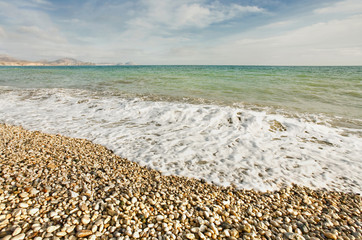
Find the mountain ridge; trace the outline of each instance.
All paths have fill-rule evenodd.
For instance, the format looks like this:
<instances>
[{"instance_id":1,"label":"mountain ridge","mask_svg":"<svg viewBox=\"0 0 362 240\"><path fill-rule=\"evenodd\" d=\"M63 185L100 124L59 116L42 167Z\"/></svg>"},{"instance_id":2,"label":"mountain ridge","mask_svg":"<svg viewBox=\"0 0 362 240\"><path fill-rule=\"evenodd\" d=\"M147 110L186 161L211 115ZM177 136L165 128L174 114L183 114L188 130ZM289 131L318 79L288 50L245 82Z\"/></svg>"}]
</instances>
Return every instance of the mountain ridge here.
<instances>
[{"instance_id":1,"label":"mountain ridge","mask_svg":"<svg viewBox=\"0 0 362 240\"><path fill-rule=\"evenodd\" d=\"M31 61L19 59L7 55L1 54L0 55L0 66L82 66L97 65L94 63L90 62L86 62L80 61L76 59L67 57L59 59L52 61L45 60L41 61Z\"/></svg>"}]
</instances>

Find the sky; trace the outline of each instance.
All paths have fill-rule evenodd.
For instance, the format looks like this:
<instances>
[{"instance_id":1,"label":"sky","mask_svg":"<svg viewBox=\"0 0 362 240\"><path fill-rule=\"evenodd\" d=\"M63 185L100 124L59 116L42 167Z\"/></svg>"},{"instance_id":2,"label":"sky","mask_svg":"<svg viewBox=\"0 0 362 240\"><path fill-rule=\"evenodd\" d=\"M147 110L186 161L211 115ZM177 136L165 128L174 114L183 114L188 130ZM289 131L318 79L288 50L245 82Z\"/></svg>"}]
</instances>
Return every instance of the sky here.
<instances>
[{"instance_id":1,"label":"sky","mask_svg":"<svg viewBox=\"0 0 362 240\"><path fill-rule=\"evenodd\" d=\"M228 65L362 65L362 0L184 0L12 0L0 0L0 53L25 60L53 60L66 57L98 63L124 63L130 61L140 64L183 64Z\"/></svg>"}]
</instances>

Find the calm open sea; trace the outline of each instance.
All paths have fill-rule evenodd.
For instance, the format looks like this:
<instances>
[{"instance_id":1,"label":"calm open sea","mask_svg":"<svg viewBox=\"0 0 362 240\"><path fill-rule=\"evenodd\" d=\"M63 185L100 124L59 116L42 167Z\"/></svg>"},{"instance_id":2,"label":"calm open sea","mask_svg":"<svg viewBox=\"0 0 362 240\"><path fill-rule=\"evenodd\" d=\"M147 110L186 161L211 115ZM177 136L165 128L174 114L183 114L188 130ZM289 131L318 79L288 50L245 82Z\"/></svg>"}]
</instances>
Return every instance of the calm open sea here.
<instances>
[{"instance_id":1,"label":"calm open sea","mask_svg":"<svg viewBox=\"0 0 362 240\"><path fill-rule=\"evenodd\" d=\"M294 67L260 66L84 66L78 67L0 67L0 122L21 125L26 128L76 137L86 138L109 147L121 156L159 170L166 174L176 174L201 178L217 184L226 185L232 183L241 188L252 188L260 190L275 189L286 184L296 183L312 187L323 187L345 191L362 192L362 67Z\"/></svg>"}]
</instances>

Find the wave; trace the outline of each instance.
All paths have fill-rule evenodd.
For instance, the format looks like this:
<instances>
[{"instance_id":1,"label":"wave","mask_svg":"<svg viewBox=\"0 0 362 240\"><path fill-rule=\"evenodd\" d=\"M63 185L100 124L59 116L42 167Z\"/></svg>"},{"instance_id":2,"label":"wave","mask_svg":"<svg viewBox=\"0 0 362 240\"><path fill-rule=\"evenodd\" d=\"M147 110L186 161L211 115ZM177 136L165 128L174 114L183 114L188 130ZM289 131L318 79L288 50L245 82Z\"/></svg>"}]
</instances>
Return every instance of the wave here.
<instances>
[{"instance_id":1,"label":"wave","mask_svg":"<svg viewBox=\"0 0 362 240\"><path fill-rule=\"evenodd\" d=\"M319 115L302 116L273 113L261 109L255 110L249 108L214 105L210 104L160 101L150 101L139 98L102 94L82 90L50 89L2 89L0 96L0 121L7 124L20 125L31 130L39 130L49 133L57 133L72 137L85 138L109 148L119 155L141 164L162 171L164 175L174 174L198 178L221 185L234 185L239 188L255 189L263 191L277 189L284 185L295 183L314 188L324 188L345 191L362 192L362 146L361 129L334 126L329 124L330 120Z\"/></svg>"}]
</instances>

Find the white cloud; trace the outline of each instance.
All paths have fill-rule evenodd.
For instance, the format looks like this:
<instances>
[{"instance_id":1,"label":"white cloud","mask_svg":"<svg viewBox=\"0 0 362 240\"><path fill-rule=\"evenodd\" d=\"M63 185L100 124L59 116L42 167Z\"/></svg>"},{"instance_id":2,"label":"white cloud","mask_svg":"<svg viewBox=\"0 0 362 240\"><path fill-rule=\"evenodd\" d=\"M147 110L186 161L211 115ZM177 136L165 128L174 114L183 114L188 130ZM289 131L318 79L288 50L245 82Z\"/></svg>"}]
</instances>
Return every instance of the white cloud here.
<instances>
[{"instance_id":1,"label":"white cloud","mask_svg":"<svg viewBox=\"0 0 362 240\"><path fill-rule=\"evenodd\" d=\"M50 5L52 4L45 0L33 0L32 2L36 3L34 4L46 5Z\"/></svg>"},{"instance_id":2,"label":"white cloud","mask_svg":"<svg viewBox=\"0 0 362 240\"><path fill-rule=\"evenodd\" d=\"M210 59L219 59L215 64L255 64L278 65L362 65L362 30L362 15L357 15L343 19L318 23L283 33L276 34L273 36L269 36L254 38L249 38L244 34L234 36L224 41L225 42L209 50L214 56L207 57Z\"/></svg>"},{"instance_id":3,"label":"white cloud","mask_svg":"<svg viewBox=\"0 0 362 240\"><path fill-rule=\"evenodd\" d=\"M44 4L49 5L44 1L29 1L23 4L26 6L32 5L30 7L22 7L22 1L6 2L0 0L0 16L4 18L5 24L2 29L3 34L0 33L2 48L10 55L25 58L32 60L37 60L38 57L42 58L66 55L71 52L71 48L66 39L58 28L53 22L50 16L43 11L35 7L38 4Z\"/></svg>"},{"instance_id":4,"label":"white cloud","mask_svg":"<svg viewBox=\"0 0 362 240\"><path fill-rule=\"evenodd\" d=\"M214 2L210 4L204 4L204 1L192 0L181 1L167 0L154 0L152 1L142 1L145 8L141 15L129 21L131 27L135 26L149 28L155 28L159 27L172 29L193 28L203 28L215 23L219 23L225 21L235 18L247 13L263 12L263 9L253 6L244 6L236 4L226 5L222 4L219 2Z\"/></svg>"},{"instance_id":5,"label":"white cloud","mask_svg":"<svg viewBox=\"0 0 362 240\"><path fill-rule=\"evenodd\" d=\"M316 9L314 12L318 14L326 14L345 13L350 13L348 14L355 13L361 13L362 11L362 1L360 0L345 0L336 3L330 6L322 8Z\"/></svg>"},{"instance_id":6,"label":"white cloud","mask_svg":"<svg viewBox=\"0 0 362 240\"><path fill-rule=\"evenodd\" d=\"M1 39L6 37L6 33L3 27L1 25L0 28L0 41Z\"/></svg>"}]
</instances>

